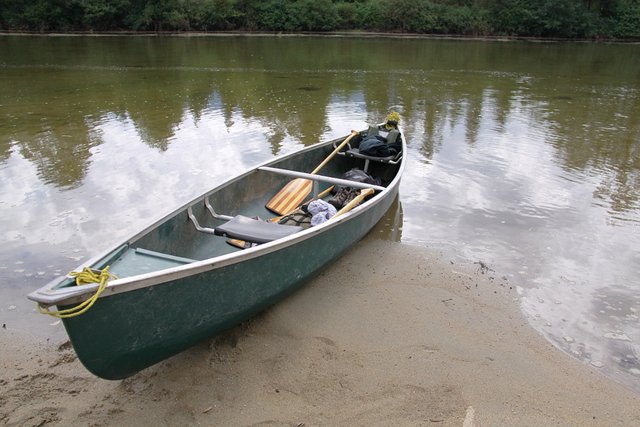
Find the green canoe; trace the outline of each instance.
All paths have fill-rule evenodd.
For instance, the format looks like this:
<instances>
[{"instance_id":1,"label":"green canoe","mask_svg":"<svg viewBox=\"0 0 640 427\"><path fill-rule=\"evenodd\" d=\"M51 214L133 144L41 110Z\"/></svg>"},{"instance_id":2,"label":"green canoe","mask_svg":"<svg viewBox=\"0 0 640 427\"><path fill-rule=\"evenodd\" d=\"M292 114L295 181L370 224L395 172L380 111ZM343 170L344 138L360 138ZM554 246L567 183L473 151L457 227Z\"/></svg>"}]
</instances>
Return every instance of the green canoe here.
<instances>
[{"instance_id":1,"label":"green canoe","mask_svg":"<svg viewBox=\"0 0 640 427\"><path fill-rule=\"evenodd\" d=\"M271 305L293 291L364 236L383 216L397 196L404 164L405 142L401 134L397 137L402 150L396 155L384 158L364 156L357 150L365 131L353 135L344 147L340 147L347 137L314 145L262 164L210 190L109 250L79 266L78 271L86 267L98 270L106 268L118 278L110 280L93 305L83 314L62 320L78 358L91 373L106 379L122 379L234 326ZM347 181L354 191L375 193L358 204L355 200L342 212L323 223L305 229L255 219L276 216L265 207L281 189L293 181L310 180L314 183L307 201L332 185L344 185L343 174L355 168L365 168L370 175L380 179L376 184ZM53 281L27 296L42 308L66 310L88 299L99 289L97 282L76 287L74 279L67 275ZM233 237L258 243L245 249L229 244L229 239ZM321 172L310 174L323 163Z\"/></svg>"}]
</instances>

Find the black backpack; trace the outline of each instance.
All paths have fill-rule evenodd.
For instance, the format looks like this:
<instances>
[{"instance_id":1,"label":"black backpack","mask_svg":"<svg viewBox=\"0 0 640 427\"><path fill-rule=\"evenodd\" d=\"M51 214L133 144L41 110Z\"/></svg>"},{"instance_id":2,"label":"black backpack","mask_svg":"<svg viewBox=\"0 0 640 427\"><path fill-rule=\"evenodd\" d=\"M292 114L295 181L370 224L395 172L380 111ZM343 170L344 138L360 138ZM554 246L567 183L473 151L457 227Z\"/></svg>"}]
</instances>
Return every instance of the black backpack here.
<instances>
[{"instance_id":1,"label":"black backpack","mask_svg":"<svg viewBox=\"0 0 640 427\"><path fill-rule=\"evenodd\" d=\"M388 157L395 156L401 148L401 143L394 143L388 144L385 138L378 135L374 136L368 137L359 144L359 152L365 155L377 157Z\"/></svg>"}]
</instances>

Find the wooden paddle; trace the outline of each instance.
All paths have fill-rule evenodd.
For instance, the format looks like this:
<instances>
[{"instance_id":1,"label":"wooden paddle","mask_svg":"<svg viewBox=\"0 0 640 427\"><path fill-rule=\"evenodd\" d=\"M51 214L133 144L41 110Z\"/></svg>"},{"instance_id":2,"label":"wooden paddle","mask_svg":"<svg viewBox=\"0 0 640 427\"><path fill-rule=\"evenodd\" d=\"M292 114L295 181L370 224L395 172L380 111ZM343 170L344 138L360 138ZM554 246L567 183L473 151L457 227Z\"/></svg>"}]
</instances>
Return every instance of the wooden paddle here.
<instances>
[{"instance_id":1,"label":"wooden paddle","mask_svg":"<svg viewBox=\"0 0 640 427\"><path fill-rule=\"evenodd\" d=\"M339 210L333 217L337 217L344 214L348 212L361 203L364 199L370 195L374 194L374 189L369 188L361 191L359 195L357 196L346 205Z\"/></svg>"},{"instance_id":2,"label":"wooden paddle","mask_svg":"<svg viewBox=\"0 0 640 427\"><path fill-rule=\"evenodd\" d=\"M310 193L312 188L312 179L296 178L287 184L266 204L266 208L275 213L281 215L285 215L296 209ZM311 172L311 174L316 174L359 132L353 130L352 133L340 144L333 151L322 163Z\"/></svg>"}]
</instances>

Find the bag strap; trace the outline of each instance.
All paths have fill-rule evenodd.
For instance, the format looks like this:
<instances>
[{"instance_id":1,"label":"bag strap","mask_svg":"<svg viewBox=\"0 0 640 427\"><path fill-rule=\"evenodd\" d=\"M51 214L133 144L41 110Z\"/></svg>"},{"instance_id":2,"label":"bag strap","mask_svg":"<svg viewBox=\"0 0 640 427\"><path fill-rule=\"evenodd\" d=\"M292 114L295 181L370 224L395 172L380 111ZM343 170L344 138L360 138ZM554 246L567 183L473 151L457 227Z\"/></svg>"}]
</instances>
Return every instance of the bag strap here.
<instances>
[{"instance_id":1,"label":"bag strap","mask_svg":"<svg viewBox=\"0 0 640 427\"><path fill-rule=\"evenodd\" d=\"M392 144L396 142L400 133L399 132L397 129L392 129L388 134L386 138L388 144Z\"/></svg>"}]
</instances>

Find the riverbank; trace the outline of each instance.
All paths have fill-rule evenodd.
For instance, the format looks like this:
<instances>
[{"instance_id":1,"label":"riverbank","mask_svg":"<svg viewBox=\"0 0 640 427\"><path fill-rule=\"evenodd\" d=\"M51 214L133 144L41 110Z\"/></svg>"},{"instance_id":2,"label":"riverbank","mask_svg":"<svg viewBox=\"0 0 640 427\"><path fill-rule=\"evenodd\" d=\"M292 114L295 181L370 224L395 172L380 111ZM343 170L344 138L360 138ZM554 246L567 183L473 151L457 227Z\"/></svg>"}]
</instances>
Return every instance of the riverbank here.
<instances>
[{"instance_id":1,"label":"riverbank","mask_svg":"<svg viewBox=\"0 0 640 427\"><path fill-rule=\"evenodd\" d=\"M30 342L7 329L0 330L0 422L7 425L124 425L135 419L137 425L319 425L552 426L640 425L640 397L559 351L531 329L516 307L515 285L495 276L481 264L461 264L431 250L377 240L371 235L306 287L251 321L123 381L108 382L94 377L81 366L67 343Z\"/></svg>"},{"instance_id":2,"label":"riverbank","mask_svg":"<svg viewBox=\"0 0 640 427\"><path fill-rule=\"evenodd\" d=\"M103 31L99 32L89 31L49 32L27 31L0 31L0 36L28 36L51 37L185 37L236 37L240 36L247 37L291 37L361 38L404 39L454 40L461 41L510 42L520 41L536 43L601 43L640 44L640 39L634 38L573 38L551 37L538 37L499 35L468 35L446 34L430 34L416 33L359 31L316 32L310 31L306 32L224 31L209 32L199 31Z\"/></svg>"}]
</instances>

